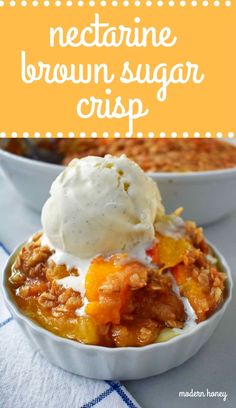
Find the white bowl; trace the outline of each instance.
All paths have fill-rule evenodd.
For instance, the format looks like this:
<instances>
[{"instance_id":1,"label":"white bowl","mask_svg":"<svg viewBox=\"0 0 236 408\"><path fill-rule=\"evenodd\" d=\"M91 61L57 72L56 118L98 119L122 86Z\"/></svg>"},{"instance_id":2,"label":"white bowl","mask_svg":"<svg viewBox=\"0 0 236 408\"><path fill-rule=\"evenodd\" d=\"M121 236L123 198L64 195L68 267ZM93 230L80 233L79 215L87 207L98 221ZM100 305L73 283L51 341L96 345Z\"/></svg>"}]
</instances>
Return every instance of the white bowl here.
<instances>
[{"instance_id":1,"label":"white bowl","mask_svg":"<svg viewBox=\"0 0 236 408\"><path fill-rule=\"evenodd\" d=\"M109 348L98 346L79 344L81 343L59 337L44 329L22 314L12 298L10 291L7 284L7 273L19 249L13 252L4 269L2 285L5 302L16 321L22 329L34 348L38 349L45 357L49 361L53 364L73 373L87 377L92 378L108 380L134 380L156 375L178 366L193 356L204 344L212 334L222 317L231 300L232 292L232 280L229 267L223 257L215 247L211 245L222 266L228 277L227 293L225 301L221 307L207 320L198 324L195 328L188 332L163 343L154 344L138 348L133 347L121 348Z\"/></svg>"},{"instance_id":2,"label":"white bowl","mask_svg":"<svg viewBox=\"0 0 236 408\"><path fill-rule=\"evenodd\" d=\"M179 173L149 173L150 175L159 186L167 213L171 212L181 205L184 207L184 218L196 221L200 225L211 223L232 212L236 209L236 168L230 169L199 172ZM36 210L40 211L49 194L49 190L52 182L63 169L63 166L51 164L25 158L12 154L0 149L0 163L6 175L20 194L26 203Z\"/></svg>"},{"instance_id":3,"label":"white bowl","mask_svg":"<svg viewBox=\"0 0 236 408\"><path fill-rule=\"evenodd\" d=\"M184 208L183 218L190 220L194 220L198 225L205 225L215 221L233 212L236 208L236 168L219 170L201 172L183 173L150 173L150 175L159 186L166 212L170 213L180 206Z\"/></svg>"},{"instance_id":4,"label":"white bowl","mask_svg":"<svg viewBox=\"0 0 236 408\"><path fill-rule=\"evenodd\" d=\"M0 164L5 174L17 191L21 197L29 206L38 211L41 211L42 207L49 195L50 186L56 177L60 174L64 167L62 166L34 160L15 155L7 152L1 149L1 143L0 145Z\"/></svg>"}]
</instances>

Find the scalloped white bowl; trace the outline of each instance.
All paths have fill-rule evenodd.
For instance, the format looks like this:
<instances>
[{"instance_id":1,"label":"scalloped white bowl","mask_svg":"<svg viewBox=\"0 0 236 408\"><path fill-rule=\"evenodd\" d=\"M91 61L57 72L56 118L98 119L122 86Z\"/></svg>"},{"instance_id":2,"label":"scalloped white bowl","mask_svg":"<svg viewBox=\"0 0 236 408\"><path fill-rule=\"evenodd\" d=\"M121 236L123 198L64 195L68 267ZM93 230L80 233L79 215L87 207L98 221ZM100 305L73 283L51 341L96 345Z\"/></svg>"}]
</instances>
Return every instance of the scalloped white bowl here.
<instances>
[{"instance_id":1,"label":"scalloped white bowl","mask_svg":"<svg viewBox=\"0 0 236 408\"><path fill-rule=\"evenodd\" d=\"M163 200L167 213L171 212L181 205L184 207L184 215L185 219L195 220L199 225L208 224L219 219L232 212L236 209L236 168L219 170L200 172L178 173L148 173L159 186ZM53 181L63 169L63 166L38 161L25 158L6 152L0 148L0 164L5 174L14 186L24 201L31 207L39 211L48 197L51 184Z\"/></svg>"},{"instance_id":2,"label":"scalloped white bowl","mask_svg":"<svg viewBox=\"0 0 236 408\"><path fill-rule=\"evenodd\" d=\"M138 348L133 347L121 348L109 348L98 346L79 344L81 343L59 337L44 329L25 316L16 305L8 288L7 279L7 275L9 268L21 246L16 249L10 257L6 265L3 273L2 286L4 297L6 304L16 321L33 347L39 350L49 362L70 372L90 378L109 380L131 380L140 379L159 374L178 366L193 356L205 343L211 336L221 319L231 300L233 286L230 269L221 253L211 244L210 244L221 263L223 269L226 273L228 277L227 291L226 298L223 304L210 318L205 321L200 323L192 330L163 343L158 343Z\"/></svg>"}]
</instances>

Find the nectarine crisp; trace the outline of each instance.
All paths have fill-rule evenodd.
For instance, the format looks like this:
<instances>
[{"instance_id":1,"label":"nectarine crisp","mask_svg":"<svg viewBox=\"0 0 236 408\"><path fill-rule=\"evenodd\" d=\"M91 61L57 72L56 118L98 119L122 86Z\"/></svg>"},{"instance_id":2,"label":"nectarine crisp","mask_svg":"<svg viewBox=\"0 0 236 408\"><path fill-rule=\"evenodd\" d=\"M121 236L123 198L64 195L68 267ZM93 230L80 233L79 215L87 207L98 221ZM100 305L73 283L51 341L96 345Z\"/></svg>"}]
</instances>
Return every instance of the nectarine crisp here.
<instances>
[{"instance_id":1,"label":"nectarine crisp","mask_svg":"<svg viewBox=\"0 0 236 408\"><path fill-rule=\"evenodd\" d=\"M57 265L53 257L54 251L45 244L41 233L35 234L31 240L22 247L10 271L9 282L15 301L24 314L46 329L60 336L83 343L112 347L143 346L156 342L166 340L190 329L213 314L224 300L225 276L212 250L205 240L201 229L191 222L182 222L181 227L175 227L175 220L180 218L174 214L165 217L165 221L176 228L175 234L168 229L163 233L163 220L156 224L156 239L146 251L148 262L144 263L124 252L118 252L106 257L97 255L91 262L84 279L84 293L73 287L67 287L64 283L68 277L73 280L79 277L80 271L77 267L68 268L65 264Z\"/></svg>"}]
</instances>

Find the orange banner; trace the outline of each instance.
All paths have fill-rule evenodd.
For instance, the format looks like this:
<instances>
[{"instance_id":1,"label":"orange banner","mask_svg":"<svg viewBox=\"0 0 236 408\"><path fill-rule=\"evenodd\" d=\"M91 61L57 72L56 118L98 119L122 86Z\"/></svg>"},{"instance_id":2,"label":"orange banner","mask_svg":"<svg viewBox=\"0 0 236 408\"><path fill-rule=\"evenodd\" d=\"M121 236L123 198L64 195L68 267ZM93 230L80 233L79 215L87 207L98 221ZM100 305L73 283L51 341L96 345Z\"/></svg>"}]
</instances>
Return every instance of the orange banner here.
<instances>
[{"instance_id":1,"label":"orange banner","mask_svg":"<svg viewBox=\"0 0 236 408\"><path fill-rule=\"evenodd\" d=\"M63 137L200 137L235 137L235 122L236 60L234 56L236 32L236 5L229 1L66 1L1 2L0 13L0 50L1 54L0 75L1 103L0 110L0 137L7 137Z\"/></svg>"}]
</instances>

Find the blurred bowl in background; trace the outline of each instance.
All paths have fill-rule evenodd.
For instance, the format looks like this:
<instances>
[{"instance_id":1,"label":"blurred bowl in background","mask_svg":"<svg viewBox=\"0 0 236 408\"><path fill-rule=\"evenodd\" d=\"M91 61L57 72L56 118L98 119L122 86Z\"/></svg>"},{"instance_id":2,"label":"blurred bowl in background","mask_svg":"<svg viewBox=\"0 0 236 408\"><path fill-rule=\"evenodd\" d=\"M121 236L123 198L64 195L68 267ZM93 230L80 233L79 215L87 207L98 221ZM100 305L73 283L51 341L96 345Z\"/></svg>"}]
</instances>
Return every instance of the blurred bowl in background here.
<instances>
[{"instance_id":1,"label":"blurred bowl in background","mask_svg":"<svg viewBox=\"0 0 236 408\"><path fill-rule=\"evenodd\" d=\"M180 206L184 206L184 218L193 220L200 225L208 224L219 219L232 212L236 209L236 168L198 172L176 173L149 173L160 189L165 207L167 212L171 212ZM0 144L0 164L5 174L28 205L38 211L40 211L49 194L50 187L52 182L63 169L63 166L30 159L15 155L1 149L1 141Z\"/></svg>"},{"instance_id":2,"label":"blurred bowl in background","mask_svg":"<svg viewBox=\"0 0 236 408\"><path fill-rule=\"evenodd\" d=\"M184 208L183 218L194 221L199 225L204 225L209 224L233 212L236 208L236 168L230 169L190 173L150 173L150 175L159 186L167 214L181 206Z\"/></svg>"},{"instance_id":3,"label":"blurred bowl in background","mask_svg":"<svg viewBox=\"0 0 236 408\"><path fill-rule=\"evenodd\" d=\"M35 210L40 211L49 194L50 187L53 181L63 169L63 166L34 160L19 156L0 149L0 164L3 171L8 179L15 188L25 203Z\"/></svg>"}]
</instances>

